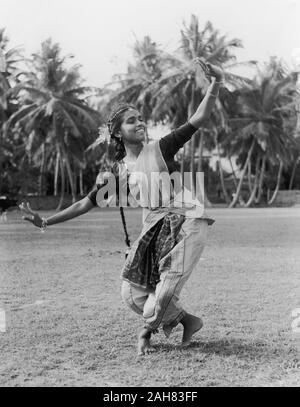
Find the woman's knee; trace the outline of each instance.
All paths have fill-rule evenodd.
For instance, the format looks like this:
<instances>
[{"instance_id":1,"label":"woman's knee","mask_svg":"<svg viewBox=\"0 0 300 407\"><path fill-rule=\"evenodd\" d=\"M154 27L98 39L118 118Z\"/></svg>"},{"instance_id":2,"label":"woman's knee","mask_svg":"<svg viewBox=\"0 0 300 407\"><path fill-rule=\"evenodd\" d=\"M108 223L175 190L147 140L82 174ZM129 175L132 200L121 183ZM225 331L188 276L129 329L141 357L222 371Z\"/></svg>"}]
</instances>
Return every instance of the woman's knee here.
<instances>
[{"instance_id":1,"label":"woman's knee","mask_svg":"<svg viewBox=\"0 0 300 407\"><path fill-rule=\"evenodd\" d=\"M139 301L138 298L135 298L134 293L134 288L127 281L123 281L121 289L121 295L124 302L135 312L139 314L143 314L143 301Z\"/></svg>"}]
</instances>

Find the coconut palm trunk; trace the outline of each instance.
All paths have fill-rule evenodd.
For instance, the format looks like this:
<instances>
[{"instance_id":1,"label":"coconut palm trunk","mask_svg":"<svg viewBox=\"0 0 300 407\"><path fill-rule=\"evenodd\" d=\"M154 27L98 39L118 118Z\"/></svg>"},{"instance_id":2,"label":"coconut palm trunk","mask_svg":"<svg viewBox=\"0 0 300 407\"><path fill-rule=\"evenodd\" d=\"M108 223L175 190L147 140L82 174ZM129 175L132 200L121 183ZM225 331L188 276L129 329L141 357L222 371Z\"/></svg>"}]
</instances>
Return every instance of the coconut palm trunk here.
<instances>
[{"instance_id":1,"label":"coconut palm trunk","mask_svg":"<svg viewBox=\"0 0 300 407\"><path fill-rule=\"evenodd\" d=\"M41 147L42 153L41 164L40 168L39 185L39 195L41 196L43 193L44 181L45 163L45 143L43 143Z\"/></svg>"},{"instance_id":2,"label":"coconut palm trunk","mask_svg":"<svg viewBox=\"0 0 300 407\"><path fill-rule=\"evenodd\" d=\"M220 182L224 198L226 203L228 204L230 203L230 199L227 192L226 187L225 189L224 176L222 166L220 161L218 161L217 164L220 180Z\"/></svg>"},{"instance_id":3,"label":"coconut palm trunk","mask_svg":"<svg viewBox=\"0 0 300 407\"><path fill-rule=\"evenodd\" d=\"M255 173L255 178L253 187L248 200L245 205L245 207L250 207L253 202L254 202L256 194L258 188L259 180L259 171L260 157L258 156L256 160Z\"/></svg>"},{"instance_id":4,"label":"coconut palm trunk","mask_svg":"<svg viewBox=\"0 0 300 407\"><path fill-rule=\"evenodd\" d=\"M255 199L255 203L258 204L259 204L261 199L263 188L263 184L265 171L266 163L266 155L263 156L262 164L260 172L259 182L258 191L257 197Z\"/></svg>"},{"instance_id":5,"label":"coconut palm trunk","mask_svg":"<svg viewBox=\"0 0 300 407\"><path fill-rule=\"evenodd\" d=\"M191 186L194 190L195 186L195 162L194 160L195 152L196 136L198 132L197 130L196 133L192 135L192 137L189 143L188 144L187 149L189 150L190 158L190 168L191 182ZM191 100L188 107L188 117L190 117L194 114L195 110L195 88L196 87L192 86L191 93Z\"/></svg>"},{"instance_id":6,"label":"coconut palm trunk","mask_svg":"<svg viewBox=\"0 0 300 407\"><path fill-rule=\"evenodd\" d=\"M199 172L203 172L203 158L204 140L204 131L201 129L199 129L200 134L199 151L198 166L197 171ZM210 201L207 196L205 184L204 187L204 205L207 207L212 207L212 203Z\"/></svg>"},{"instance_id":7,"label":"coconut palm trunk","mask_svg":"<svg viewBox=\"0 0 300 407\"><path fill-rule=\"evenodd\" d=\"M277 183L274 191L273 194L268 202L268 206L269 205L273 204L275 200L279 190L281 178L283 167L283 162L284 161L280 160L279 168L277 176Z\"/></svg>"},{"instance_id":8,"label":"coconut palm trunk","mask_svg":"<svg viewBox=\"0 0 300 407\"><path fill-rule=\"evenodd\" d=\"M72 173L70 163L69 157L66 151L63 134L62 133L60 129L58 128L58 124L56 116L54 114L53 119L53 127L56 135L57 135L59 141L59 146L64 163L67 171L68 179L69 183L67 184L70 186L72 198L72 203L75 203L76 199L76 195L74 187L74 182Z\"/></svg>"},{"instance_id":9,"label":"coconut palm trunk","mask_svg":"<svg viewBox=\"0 0 300 407\"><path fill-rule=\"evenodd\" d=\"M300 161L300 157L298 157L293 166L293 168L290 180L289 186L289 190L292 190L292 188L296 172L297 167Z\"/></svg>"},{"instance_id":10,"label":"coconut palm trunk","mask_svg":"<svg viewBox=\"0 0 300 407\"><path fill-rule=\"evenodd\" d=\"M83 171L81 167L80 166L79 173L79 184L80 196L83 196L84 195L83 186Z\"/></svg>"},{"instance_id":11,"label":"coconut palm trunk","mask_svg":"<svg viewBox=\"0 0 300 407\"><path fill-rule=\"evenodd\" d=\"M252 176L251 169L251 160L250 160L247 167L248 171L247 170L248 180L248 186L250 194L251 196L253 189L251 177Z\"/></svg>"},{"instance_id":12,"label":"coconut palm trunk","mask_svg":"<svg viewBox=\"0 0 300 407\"><path fill-rule=\"evenodd\" d=\"M74 185L74 181L71 169L71 167L68 155L66 153L64 147L63 148L63 154L67 172L69 184L71 191L72 199L72 203L75 203L76 201L76 195Z\"/></svg>"},{"instance_id":13,"label":"coconut palm trunk","mask_svg":"<svg viewBox=\"0 0 300 407\"><path fill-rule=\"evenodd\" d=\"M193 189L195 190L196 182L196 171L198 172L202 172L202 164L203 144L203 140L202 133L200 129L198 129L192 137L191 142L190 164L191 184ZM198 153L199 155L199 159L196 167L195 158L196 138L199 138L199 134L200 136L200 141ZM200 161L201 166L200 164L199 166L199 160Z\"/></svg>"},{"instance_id":14,"label":"coconut palm trunk","mask_svg":"<svg viewBox=\"0 0 300 407\"><path fill-rule=\"evenodd\" d=\"M73 164L73 169L74 167L73 174L73 180L74 192L76 198L78 190L77 186L77 182L78 178L77 173L77 169L74 163Z\"/></svg>"},{"instance_id":15,"label":"coconut palm trunk","mask_svg":"<svg viewBox=\"0 0 300 407\"><path fill-rule=\"evenodd\" d=\"M255 138L252 142L250 149L249 149L246 161L242 170L241 178L240 179L237 187L236 192L233 199L230 204L229 207L230 208L234 207L237 203L239 198L242 187L243 182L246 170L252 154L255 142Z\"/></svg>"},{"instance_id":16,"label":"coconut palm trunk","mask_svg":"<svg viewBox=\"0 0 300 407\"><path fill-rule=\"evenodd\" d=\"M232 158L229 154L229 161L232 172L233 180L235 188L237 189L238 184L235 172L233 166L232 162Z\"/></svg>"},{"instance_id":17,"label":"coconut palm trunk","mask_svg":"<svg viewBox=\"0 0 300 407\"><path fill-rule=\"evenodd\" d=\"M223 170L221 163L221 160L219 143L216 141L217 150L218 156L218 167L220 179L222 189L225 201L228 205L230 203L230 199L228 195L227 191L225 187L224 177Z\"/></svg>"},{"instance_id":18,"label":"coconut palm trunk","mask_svg":"<svg viewBox=\"0 0 300 407\"><path fill-rule=\"evenodd\" d=\"M65 191L65 172L64 163L62 158L60 154L59 156L60 158L59 162L60 166L61 178L61 194L59 203L57 208L56 209L57 211L61 210L64 201Z\"/></svg>"},{"instance_id":19,"label":"coconut palm trunk","mask_svg":"<svg viewBox=\"0 0 300 407\"><path fill-rule=\"evenodd\" d=\"M58 194L58 178L59 174L60 158L60 153L58 149L56 156L55 168L54 181L54 196L57 196Z\"/></svg>"}]
</instances>

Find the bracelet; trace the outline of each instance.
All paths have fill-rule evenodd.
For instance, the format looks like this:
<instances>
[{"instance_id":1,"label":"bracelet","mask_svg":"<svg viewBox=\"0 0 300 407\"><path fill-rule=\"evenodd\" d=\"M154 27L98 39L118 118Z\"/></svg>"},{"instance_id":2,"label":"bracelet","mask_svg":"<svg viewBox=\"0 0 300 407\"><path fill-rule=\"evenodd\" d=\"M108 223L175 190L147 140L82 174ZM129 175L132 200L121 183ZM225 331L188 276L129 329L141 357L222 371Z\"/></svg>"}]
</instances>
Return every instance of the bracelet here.
<instances>
[{"instance_id":1,"label":"bracelet","mask_svg":"<svg viewBox=\"0 0 300 407\"><path fill-rule=\"evenodd\" d=\"M42 218L42 224L40 228L42 233L44 233L48 225L47 219L46 218Z\"/></svg>"},{"instance_id":2,"label":"bracelet","mask_svg":"<svg viewBox=\"0 0 300 407\"><path fill-rule=\"evenodd\" d=\"M214 95L216 94L211 93L210 92L209 97L213 97L217 98L218 96L218 94Z\"/></svg>"}]
</instances>

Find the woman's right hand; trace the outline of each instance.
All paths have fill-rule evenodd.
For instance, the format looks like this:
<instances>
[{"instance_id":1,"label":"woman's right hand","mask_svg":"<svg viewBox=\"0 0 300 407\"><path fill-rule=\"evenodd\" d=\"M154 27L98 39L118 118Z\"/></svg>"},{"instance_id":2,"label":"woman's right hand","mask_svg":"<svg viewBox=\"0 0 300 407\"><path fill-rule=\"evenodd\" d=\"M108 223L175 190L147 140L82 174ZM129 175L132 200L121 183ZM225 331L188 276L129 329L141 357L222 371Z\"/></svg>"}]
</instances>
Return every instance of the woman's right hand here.
<instances>
[{"instance_id":1,"label":"woman's right hand","mask_svg":"<svg viewBox=\"0 0 300 407\"><path fill-rule=\"evenodd\" d=\"M27 201L26 203L22 202L19 206L20 209L24 215L22 217L23 220L26 220L30 222L37 227L41 228L43 225L43 220L38 213L33 211L31 208L29 203Z\"/></svg>"}]
</instances>

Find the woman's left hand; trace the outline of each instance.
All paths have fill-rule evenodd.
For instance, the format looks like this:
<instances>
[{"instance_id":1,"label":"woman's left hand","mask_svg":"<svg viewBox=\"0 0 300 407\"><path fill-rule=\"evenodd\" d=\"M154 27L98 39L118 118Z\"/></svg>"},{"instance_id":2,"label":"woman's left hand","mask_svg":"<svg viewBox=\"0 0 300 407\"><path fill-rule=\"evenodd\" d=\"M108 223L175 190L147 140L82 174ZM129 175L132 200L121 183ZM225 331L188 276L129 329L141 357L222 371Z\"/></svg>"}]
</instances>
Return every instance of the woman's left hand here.
<instances>
[{"instance_id":1,"label":"woman's left hand","mask_svg":"<svg viewBox=\"0 0 300 407\"><path fill-rule=\"evenodd\" d=\"M22 202L19 206L20 209L23 214L22 219L30 222L35 226L41 228L43 227L43 219L38 213L33 211L31 208L30 204L27 202L26 203Z\"/></svg>"},{"instance_id":2,"label":"woman's left hand","mask_svg":"<svg viewBox=\"0 0 300 407\"><path fill-rule=\"evenodd\" d=\"M224 78L224 74L223 69L215 65L209 64L211 63L206 62L201 58L196 58L195 61L196 64L200 66L203 70L207 78L210 79L213 77L217 80L215 81L221 82Z\"/></svg>"}]
</instances>

